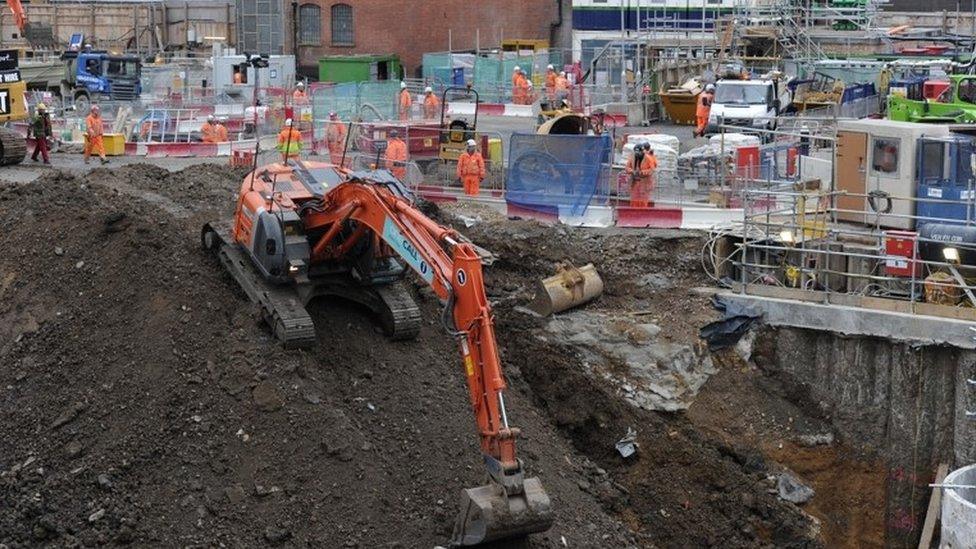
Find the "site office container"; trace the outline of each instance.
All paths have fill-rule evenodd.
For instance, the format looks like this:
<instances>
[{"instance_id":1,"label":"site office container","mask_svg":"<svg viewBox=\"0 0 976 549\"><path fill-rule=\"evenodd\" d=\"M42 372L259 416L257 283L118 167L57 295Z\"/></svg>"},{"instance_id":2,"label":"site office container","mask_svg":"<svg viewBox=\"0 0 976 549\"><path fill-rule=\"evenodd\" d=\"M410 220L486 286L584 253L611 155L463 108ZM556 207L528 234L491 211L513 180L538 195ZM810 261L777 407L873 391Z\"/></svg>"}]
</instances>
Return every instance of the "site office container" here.
<instances>
[{"instance_id":1,"label":"site office container","mask_svg":"<svg viewBox=\"0 0 976 549\"><path fill-rule=\"evenodd\" d=\"M883 119L839 120L834 171L835 190L850 192L851 196L837 195L834 207L848 212L836 212L838 220L872 225L876 223L885 228L911 230L915 229L915 220L907 217L916 215L915 202L911 199L917 196L918 179L917 166L917 149L920 137L950 136L949 126L895 121ZM873 192L880 195L873 198L863 196Z\"/></svg>"}]
</instances>

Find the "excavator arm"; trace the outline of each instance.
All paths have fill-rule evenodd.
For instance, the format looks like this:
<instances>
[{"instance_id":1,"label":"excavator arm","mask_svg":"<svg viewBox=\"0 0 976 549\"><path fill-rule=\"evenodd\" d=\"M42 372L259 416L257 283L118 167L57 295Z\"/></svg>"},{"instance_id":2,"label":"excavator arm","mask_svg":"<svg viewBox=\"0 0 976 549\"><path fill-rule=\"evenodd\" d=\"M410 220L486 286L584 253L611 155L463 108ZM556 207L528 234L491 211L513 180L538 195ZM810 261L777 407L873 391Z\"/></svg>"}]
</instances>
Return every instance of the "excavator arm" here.
<instances>
[{"instance_id":1,"label":"excavator arm","mask_svg":"<svg viewBox=\"0 0 976 549\"><path fill-rule=\"evenodd\" d=\"M552 522L549 499L537 478L526 479L515 449L519 430L509 424L504 397L506 386L496 341L490 304L486 296L480 258L472 244L462 241L454 230L441 226L420 212L394 185L353 178L326 193L323 206L306 215L305 226L308 231L324 231L311 251L313 259L341 259L358 239L370 237L369 232L379 238L430 286L445 306L443 318L445 327L458 342L465 376L478 429L484 461L491 481L488 485L464 490L462 494L462 510L455 527L454 545L469 545L547 530Z\"/></svg>"},{"instance_id":2,"label":"excavator arm","mask_svg":"<svg viewBox=\"0 0 976 549\"><path fill-rule=\"evenodd\" d=\"M23 36L27 25L27 18L26 13L20 0L7 0L7 4L13 14L16 26L20 31Z\"/></svg>"}]
</instances>

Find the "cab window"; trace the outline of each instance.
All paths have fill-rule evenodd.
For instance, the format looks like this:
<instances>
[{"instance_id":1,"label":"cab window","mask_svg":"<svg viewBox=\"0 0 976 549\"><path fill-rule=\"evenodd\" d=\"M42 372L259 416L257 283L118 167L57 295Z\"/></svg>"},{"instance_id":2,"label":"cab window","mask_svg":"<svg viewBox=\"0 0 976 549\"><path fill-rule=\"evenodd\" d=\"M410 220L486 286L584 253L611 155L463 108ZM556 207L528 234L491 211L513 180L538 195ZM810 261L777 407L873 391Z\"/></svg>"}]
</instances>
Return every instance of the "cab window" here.
<instances>
[{"instance_id":1,"label":"cab window","mask_svg":"<svg viewBox=\"0 0 976 549\"><path fill-rule=\"evenodd\" d=\"M102 65L100 60L96 58L87 58L84 65L86 72L92 75L101 75L102 71Z\"/></svg>"},{"instance_id":2,"label":"cab window","mask_svg":"<svg viewBox=\"0 0 976 549\"><path fill-rule=\"evenodd\" d=\"M873 137L872 154L872 175L887 176L897 177L899 169L899 161L901 140L896 138L891 138Z\"/></svg>"},{"instance_id":3,"label":"cab window","mask_svg":"<svg viewBox=\"0 0 976 549\"><path fill-rule=\"evenodd\" d=\"M976 79L966 79L959 82L958 89L958 94L960 101L973 104L976 104Z\"/></svg>"}]
</instances>

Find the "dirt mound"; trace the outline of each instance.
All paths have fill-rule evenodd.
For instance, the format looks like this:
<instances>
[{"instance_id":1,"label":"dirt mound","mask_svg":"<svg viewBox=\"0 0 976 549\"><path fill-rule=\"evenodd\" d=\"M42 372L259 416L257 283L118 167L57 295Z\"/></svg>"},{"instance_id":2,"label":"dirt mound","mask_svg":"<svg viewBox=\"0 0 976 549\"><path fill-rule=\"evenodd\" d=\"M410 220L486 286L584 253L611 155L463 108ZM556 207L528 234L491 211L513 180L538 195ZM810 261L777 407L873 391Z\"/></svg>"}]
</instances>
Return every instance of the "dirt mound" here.
<instances>
[{"instance_id":1,"label":"dirt mound","mask_svg":"<svg viewBox=\"0 0 976 549\"><path fill-rule=\"evenodd\" d=\"M271 544L379 547L424 547L447 542L460 489L484 481L473 424L456 350L435 321L440 306L429 299L421 304L430 320L416 342L387 343L362 311L335 303L320 303L313 312L321 343L309 352L280 350L217 262L198 249L199 218L228 213L241 175L230 170L193 168L179 175L138 166L96 171L83 178L52 173L29 185L0 185L0 298L0 325L7 326L0 350L0 401L4 410L0 435L0 542L10 546L133 543L144 546L203 545L257 546ZM598 500L578 487L590 461L574 451L526 395L516 389L511 396L512 417L527 433L522 452L530 473L541 476L557 508L556 526L547 534L533 539L534 546L562 546L562 538L578 546L625 546L633 542L624 524L604 511Z\"/></svg>"},{"instance_id":2,"label":"dirt mound","mask_svg":"<svg viewBox=\"0 0 976 549\"><path fill-rule=\"evenodd\" d=\"M195 167L176 174L145 166L132 166L76 177L53 172L28 185L0 184L0 405L0 543L10 546L123 544L265 546L429 547L447 542L460 488L484 482L465 385L454 346L436 321L440 305L424 291L416 292L427 321L416 342L388 343L362 310L338 302L318 302L312 307L319 343L310 351L283 351L271 338L235 285L198 243L201 221L230 213L242 173L223 167ZM553 500L557 522L549 533L531 538L535 547L817 546L810 518L771 495L761 456L702 435L682 415L655 413L629 406L606 386L585 375L580 352L546 339L545 322L518 309L531 298L533 280L551 272L556 261L595 262L607 282L607 293L589 308L642 314L676 340L692 343L696 328L711 315L705 299L688 296L686 289L702 282L696 264L700 238L668 233L580 231L509 221L477 223L465 232L501 257L486 273L510 384L510 418L526 435L519 449L530 474L540 476ZM638 460L623 461L612 447L629 427L636 428L641 449Z\"/></svg>"}]
</instances>

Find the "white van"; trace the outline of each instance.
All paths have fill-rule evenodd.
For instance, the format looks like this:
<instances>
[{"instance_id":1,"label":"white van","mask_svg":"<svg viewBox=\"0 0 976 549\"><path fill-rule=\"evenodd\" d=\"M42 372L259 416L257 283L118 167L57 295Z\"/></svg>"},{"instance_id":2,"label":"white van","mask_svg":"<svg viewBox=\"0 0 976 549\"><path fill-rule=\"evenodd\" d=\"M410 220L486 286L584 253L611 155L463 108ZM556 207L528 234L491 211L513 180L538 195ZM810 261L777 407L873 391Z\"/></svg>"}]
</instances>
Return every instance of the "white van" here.
<instances>
[{"instance_id":1,"label":"white van","mask_svg":"<svg viewBox=\"0 0 976 549\"><path fill-rule=\"evenodd\" d=\"M716 83L713 102L710 108L708 126L705 133L720 133L719 124L735 126L738 128L775 129L776 125L776 116L781 112L783 92L780 79L759 79L757 80L720 80ZM736 129L735 131L748 131L744 129Z\"/></svg>"}]
</instances>

